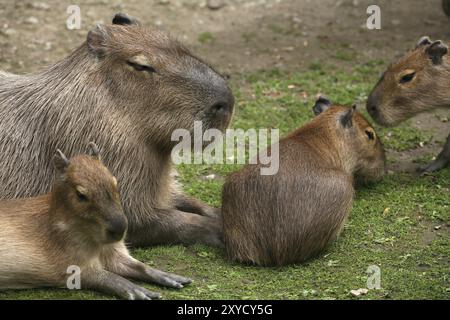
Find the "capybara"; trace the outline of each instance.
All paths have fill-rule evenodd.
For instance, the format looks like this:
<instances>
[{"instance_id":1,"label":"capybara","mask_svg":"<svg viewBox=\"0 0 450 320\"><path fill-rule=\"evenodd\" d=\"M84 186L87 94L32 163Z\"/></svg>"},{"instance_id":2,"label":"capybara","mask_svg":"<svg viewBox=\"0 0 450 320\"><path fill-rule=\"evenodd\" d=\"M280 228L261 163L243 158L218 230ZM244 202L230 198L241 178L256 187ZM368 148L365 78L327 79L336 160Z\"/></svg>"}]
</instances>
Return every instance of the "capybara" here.
<instances>
[{"instance_id":1,"label":"capybara","mask_svg":"<svg viewBox=\"0 0 450 320\"><path fill-rule=\"evenodd\" d=\"M35 74L19 75L2 73L0 79L0 199L29 197L48 192L52 184L53 168L49 164L55 149L59 148L69 156L81 153L85 142L94 140L103 147L103 162L119 180L123 207L129 223L127 241L136 246L177 243L188 244L198 242L218 246L222 246L220 211L183 194L175 182L171 159L171 149L178 141L171 141L171 134L177 128L194 131L194 121L202 121L203 129L216 128L222 130L228 126L233 112L234 98L224 78L182 45L160 31L147 28L125 14L116 14L112 25L99 25L89 32L86 41L65 59Z\"/></svg>"},{"instance_id":2,"label":"capybara","mask_svg":"<svg viewBox=\"0 0 450 320\"><path fill-rule=\"evenodd\" d=\"M378 123L385 126L393 126L419 113L441 107L450 108L450 59L448 53L448 47L441 40L431 41L429 37L422 37L416 45L415 49L407 53L396 62L389 66L370 94L367 103L367 110L373 119ZM423 174L435 171L445 167L450 161L450 136L449 134L443 149L434 161L420 168Z\"/></svg>"},{"instance_id":3,"label":"capybara","mask_svg":"<svg viewBox=\"0 0 450 320\"><path fill-rule=\"evenodd\" d=\"M325 98L321 97L317 101L313 109L317 116L310 122L279 141L279 171L273 175L260 175L261 164L247 165L241 170L228 176L224 185L222 197L222 209L225 247L229 260L265 266L279 266L302 262L322 252L330 242L336 239L351 209L354 192L354 183L356 179L362 182L378 180L385 172L385 157L382 145L373 128L355 108L333 105Z\"/></svg>"},{"instance_id":4,"label":"capybara","mask_svg":"<svg viewBox=\"0 0 450 320\"><path fill-rule=\"evenodd\" d=\"M79 289L91 289L114 295L124 299L152 299L160 297L158 293L154 293L129 281L125 277L176 288L181 288L191 281L186 278L154 269L131 257L124 243L124 238L127 227L127 220L122 208L115 178L101 162L96 145L91 144L92 155L79 155L68 160L59 149L54 158L55 180L51 193L30 198L8 200L0 202L0 289L12 289L46 287L66 287L73 268L78 268L79 282Z\"/></svg>"}]
</instances>

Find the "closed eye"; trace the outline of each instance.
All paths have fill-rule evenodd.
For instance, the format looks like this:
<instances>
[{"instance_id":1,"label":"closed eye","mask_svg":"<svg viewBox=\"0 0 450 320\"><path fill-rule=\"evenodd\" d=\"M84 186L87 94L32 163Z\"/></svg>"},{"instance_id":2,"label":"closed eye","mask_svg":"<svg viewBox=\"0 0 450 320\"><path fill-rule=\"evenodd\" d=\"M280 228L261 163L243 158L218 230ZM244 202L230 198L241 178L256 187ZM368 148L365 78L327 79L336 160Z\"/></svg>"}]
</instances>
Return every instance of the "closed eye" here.
<instances>
[{"instance_id":1,"label":"closed eye","mask_svg":"<svg viewBox=\"0 0 450 320\"><path fill-rule=\"evenodd\" d=\"M414 78L416 73L415 72L407 74L402 77L401 78L399 82L402 84L405 83L409 82Z\"/></svg>"},{"instance_id":2,"label":"closed eye","mask_svg":"<svg viewBox=\"0 0 450 320\"><path fill-rule=\"evenodd\" d=\"M84 202L88 201L88 199L86 195L77 190L76 189L76 193L79 201Z\"/></svg>"},{"instance_id":3,"label":"closed eye","mask_svg":"<svg viewBox=\"0 0 450 320\"><path fill-rule=\"evenodd\" d=\"M151 66L138 64L130 61L127 61L127 64L135 69L135 70L140 71L145 71L151 73L156 73L156 69Z\"/></svg>"}]
</instances>

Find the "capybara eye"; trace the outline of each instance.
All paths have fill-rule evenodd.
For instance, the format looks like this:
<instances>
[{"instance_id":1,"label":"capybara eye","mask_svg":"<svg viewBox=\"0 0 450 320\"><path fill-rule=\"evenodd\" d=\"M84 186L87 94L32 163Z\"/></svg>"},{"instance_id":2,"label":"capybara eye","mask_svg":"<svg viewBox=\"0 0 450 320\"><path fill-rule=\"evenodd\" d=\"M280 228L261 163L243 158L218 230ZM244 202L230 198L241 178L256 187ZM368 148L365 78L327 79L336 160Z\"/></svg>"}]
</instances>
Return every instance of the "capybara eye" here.
<instances>
[{"instance_id":1,"label":"capybara eye","mask_svg":"<svg viewBox=\"0 0 450 320\"><path fill-rule=\"evenodd\" d=\"M86 195L82 193L78 190L76 190L76 193L79 201L84 202L88 201L88 199Z\"/></svg>"},{"instance_id":2,"label":"capybara eye","mask_svg":"<svg viewBox=\"0 0 450 320\"><path fill-rule=\"evenodd\" d=\"M143 65L129 61L127 61L127 64L132 67L137 71L145 71L151 73L156 73L156 69L152 67L147 65Z\"/></svg>"},{"instance_id":3,"label":"capybara eye","mask_svg":"<svg viewBox=\"0 0 450 320\"><path fill-rule=\"evenodd\" d=\"M414 78L416 73L414 72L412 73L410 73L403 76L400 80L400 82L401 84L409 82Z\"/></svg>"}]
</instances>

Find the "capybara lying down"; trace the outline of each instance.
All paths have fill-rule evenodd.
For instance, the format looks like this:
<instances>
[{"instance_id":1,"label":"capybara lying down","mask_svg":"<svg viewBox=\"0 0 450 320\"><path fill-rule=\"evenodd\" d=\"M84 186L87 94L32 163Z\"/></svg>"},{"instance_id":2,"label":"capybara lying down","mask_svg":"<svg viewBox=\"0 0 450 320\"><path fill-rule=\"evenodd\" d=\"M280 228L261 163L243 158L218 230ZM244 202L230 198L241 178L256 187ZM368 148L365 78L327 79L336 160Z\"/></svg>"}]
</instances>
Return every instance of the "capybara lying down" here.
<instances>
[{"instance_id":1,"label":"capybara lying down","mask_svg":"<svg viewBox=\"0 0 450 320\"><path fill-rule=\"evenodd\" d=\"M120 191L123 207L129 223L127 241L136 246L198 242L214 246L222 246L220 211L184 194L174 180L171 153L172 149L178 142L171 139L175 129L183 128L193 133L195 121L201 121L204 129L216 128L222 130L228 126L233 112L234 98L224 78L177 41L160 31L146 27L124 14L117 14L111 24L97 26L88 33L86 41L64 59L35 74L19 75L0 73L0 199L30 197L50 192L54 168L50 164L55 149L60 149L69 156L82 153L86 141L94 140L103 147L102 160L121 183Z\"/></svg>"},{"instance_id":2,"label":"capybara lying down","mask_svg":"<svg viewBox=\"0 0 450 320\"><path fill-rule=\"evenodd\" d=\"M77 286L77 279L68 279L72 272L79 274L79 288L96 290L125 299L152 299L161 297L158 293L151 292L128 281L125 277L180 289L191 281L186 278L154 269L131 257L128 252L123 240L127 229L127 220L122 208L117 187L117 180L100 161L97 147L91 143L92 156L80 155L68 160L59 149L54 158L56 174L52 192L38 197L9 200L0 202L0 289L12 289L46 287L67 287L69 280L72 286Z\"/></svg>"},{"instance_id":3,"label":"capybara lying down","mask_svg":"<svg viewBox=\"0 0 450 320\"><path fill-rule=\"evenodd\" d=\"M222 197L223 231L227 255L229 260L266 266L278 266L302 262L316 255L325 249L327 245L337 237L351 209L354 191L354 180L368 181L380 179L385 172L385 157L383 147L374 130L364 118L354 107L334 106L325 98L320 98L313 107L317 117L279 141L279 172L273 175L260 175L261 164L249 165L228 177L224 185Z\"/></svg>"}]
</instances>

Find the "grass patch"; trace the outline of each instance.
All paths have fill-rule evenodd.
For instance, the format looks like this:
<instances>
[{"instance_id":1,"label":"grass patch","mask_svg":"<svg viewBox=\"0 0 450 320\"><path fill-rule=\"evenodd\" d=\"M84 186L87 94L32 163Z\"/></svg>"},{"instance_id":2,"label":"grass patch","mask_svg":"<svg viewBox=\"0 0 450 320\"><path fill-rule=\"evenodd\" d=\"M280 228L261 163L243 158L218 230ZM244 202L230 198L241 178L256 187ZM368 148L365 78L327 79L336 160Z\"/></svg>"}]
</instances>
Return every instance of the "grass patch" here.
<instances>
[{"instance_id":1,"label":"grass patch","mask_svg":"<svg viewBox=\"0 0 450 320\"><path fill-rule=\"evenodd\" d=\"M135 257L155 267L192 277L196 282L181 290L172 290L150 285L145 285L152 290L161 292L166 299L357 299L350 295L350 290L366 287L368 266L375 265L381 269L381 290L372 290L358 299L450 299L449 269L450 265L449 213L450 209L450 168L419 178L411 174L397 173L387 176L381 183L358 190L350 217L339 240L319 257L302 265L279 268L261 268L227 263L221 250L198 245L188 247L178 246L132 250ZM284 73L277 70L268 70L236 78L232 84L236 95L237 106L232 128L279 128L282 135L300 126L313 117L311 109L318 92L324 94L333 101L342 104L363 103L382 68L383 61L373 60L361 66L355 66L349 71L313 62L307 71L300 73ZM223 177L238 169L239 165L185 165L178 167L186 191L214 206L219 206L223 179L205 180L205 176L212 174ZM376 127L387 148L401 151L416 147L419 142L428 141L430 133L411 130L407 123L396 128L382 129ZM61 290L26 290L0 293L2 299L78 299L107 298L96 293Z\"/></svg>"},{"instance_id":2,"label":"grass patch","mask_svg":"<svg viewBox=\"0 0 450 320\"><path fill-rule=\"evenodd\" d=\"M215 39L214 35L210 32L203 32L198 35L197 40L202 44L204 44L209 42L213 42Z\"/></svg>"}]
</instances>

